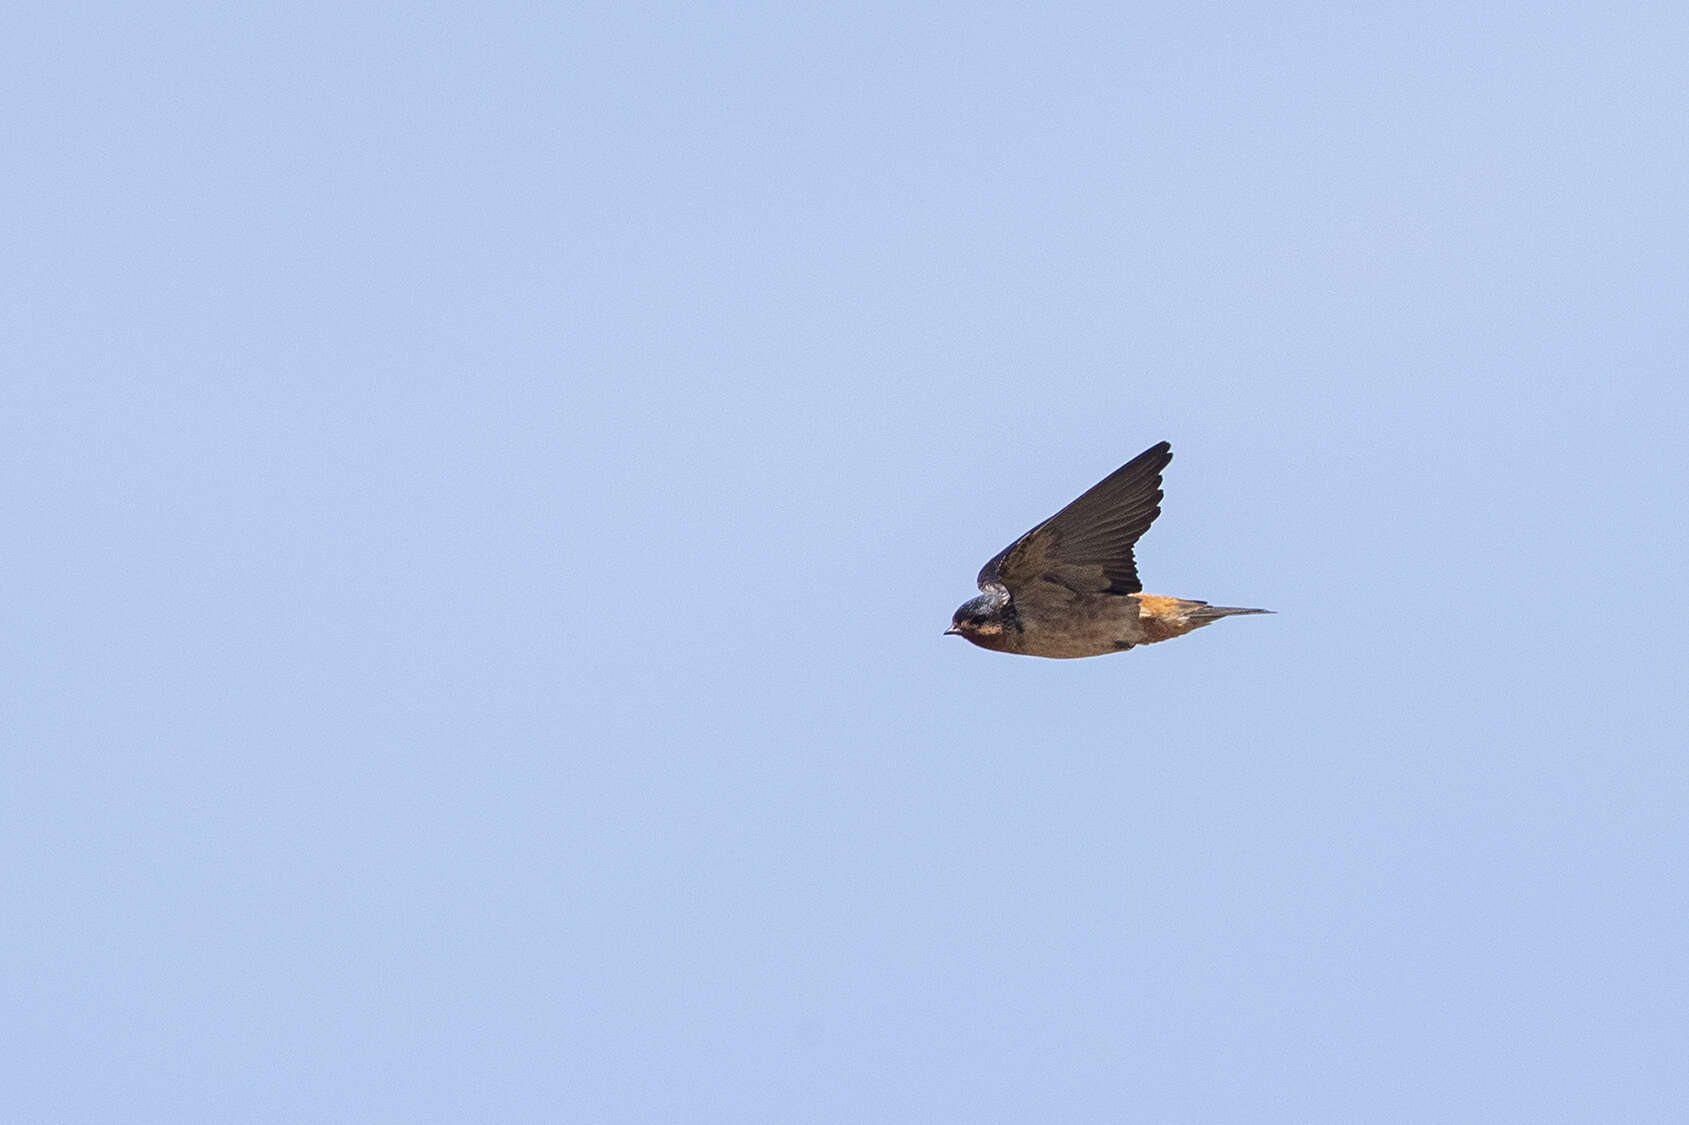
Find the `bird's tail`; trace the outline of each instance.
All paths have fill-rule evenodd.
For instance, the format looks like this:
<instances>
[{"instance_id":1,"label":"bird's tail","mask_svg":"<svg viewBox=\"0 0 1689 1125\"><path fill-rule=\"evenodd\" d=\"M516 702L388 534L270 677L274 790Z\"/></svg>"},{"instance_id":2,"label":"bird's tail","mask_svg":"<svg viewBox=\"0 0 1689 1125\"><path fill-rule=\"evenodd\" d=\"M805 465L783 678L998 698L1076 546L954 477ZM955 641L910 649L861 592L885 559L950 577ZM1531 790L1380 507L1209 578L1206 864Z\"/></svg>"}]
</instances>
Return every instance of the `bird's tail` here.
<instances>
[{"instance_id":1,"label":"bird's tail","mask_svg":"<svg viewBox=\"0 0 1689 1125\"><path fill-rule=\"evenodd\" d=\"M1203 604L1189 611L1188 616L1193 619L1211 619L1235 615L1270 614L1276 612L1271 610L1256 608L1230 607L1215 606Z\"/></svg>"}]
</instances>

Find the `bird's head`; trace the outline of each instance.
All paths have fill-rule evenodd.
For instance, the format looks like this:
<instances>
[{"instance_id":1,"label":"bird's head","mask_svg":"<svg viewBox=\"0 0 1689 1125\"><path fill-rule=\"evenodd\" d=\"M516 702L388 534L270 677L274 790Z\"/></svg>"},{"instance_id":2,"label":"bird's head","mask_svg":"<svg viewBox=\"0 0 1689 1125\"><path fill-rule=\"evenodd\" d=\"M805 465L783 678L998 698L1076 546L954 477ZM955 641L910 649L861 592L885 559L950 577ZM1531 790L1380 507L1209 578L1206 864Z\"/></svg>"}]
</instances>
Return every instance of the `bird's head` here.
<instances>
[{"instance_id":1,"label":"bird's head","mask_svg":"<svg viewBox=\"0 0 1689 1125\"><path fill-rule=\"evenodd\" d=\"M950 627L945 631L946 635L959 635L975 643L990 647L992 639L1001 637L1008 623L1008 599L1006 595L986 593L969 600L955 611Z\"/></svg>"}]
</instances>

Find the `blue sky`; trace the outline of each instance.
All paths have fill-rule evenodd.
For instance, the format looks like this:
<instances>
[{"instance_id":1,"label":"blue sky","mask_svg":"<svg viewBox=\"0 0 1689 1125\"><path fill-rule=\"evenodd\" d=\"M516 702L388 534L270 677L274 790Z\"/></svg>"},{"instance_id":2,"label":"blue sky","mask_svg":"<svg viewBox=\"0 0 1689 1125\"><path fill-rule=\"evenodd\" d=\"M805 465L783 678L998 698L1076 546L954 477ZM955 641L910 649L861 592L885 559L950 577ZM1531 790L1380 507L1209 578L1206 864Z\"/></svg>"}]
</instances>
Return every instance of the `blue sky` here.
<instances>
[{"instance_id":1,"label":"blue sky","mask_svg":"<svg viewBox=\"0 0 1689 1125\"><path fill-rule=\"evenodd\" d=\"M1689 324L1689 14L1669 3L1607 6L399 6L33 6L1 16L1 493L13 532L5 560L2 992L7 1098L21 1119L67 1121L1672 1121L1689 1105L1689 718L1685 718ZM1071 663L1002 657L939 635L984 559L1126 459L1163 438L1174 444L1163 514L1137 555L1149 591L1278 610L1121 655Z\"/></svg>"}]
</instances>

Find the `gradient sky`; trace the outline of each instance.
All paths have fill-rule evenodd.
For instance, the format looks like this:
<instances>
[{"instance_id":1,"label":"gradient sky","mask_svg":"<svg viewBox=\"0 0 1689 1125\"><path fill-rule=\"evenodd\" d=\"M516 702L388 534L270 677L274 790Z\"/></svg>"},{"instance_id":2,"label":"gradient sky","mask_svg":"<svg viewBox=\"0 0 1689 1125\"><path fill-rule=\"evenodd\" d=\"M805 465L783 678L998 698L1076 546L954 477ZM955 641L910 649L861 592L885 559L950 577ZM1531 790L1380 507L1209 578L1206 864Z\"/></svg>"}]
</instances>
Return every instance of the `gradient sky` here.
<instances>
[{"instance_id":1,"label":"gradient sky","mask_svg":"<svg viewBox=\"0 0 1689 1125\"><path fill-rule=\"evenodd\" d=\"M0 1071L17 1121L1162 1122L1681 1121L1689 1102L1689 530L1689 11L1679 4L1415 5L37 5L0 15L0 459L5 510ZM939 635L987 557L1128 458L1162 438L1174 446L1162 516L1137 553L1149 591L1277 609L1156 647L1075 663L1000 656Z\"/></svg>"}]
</instances>

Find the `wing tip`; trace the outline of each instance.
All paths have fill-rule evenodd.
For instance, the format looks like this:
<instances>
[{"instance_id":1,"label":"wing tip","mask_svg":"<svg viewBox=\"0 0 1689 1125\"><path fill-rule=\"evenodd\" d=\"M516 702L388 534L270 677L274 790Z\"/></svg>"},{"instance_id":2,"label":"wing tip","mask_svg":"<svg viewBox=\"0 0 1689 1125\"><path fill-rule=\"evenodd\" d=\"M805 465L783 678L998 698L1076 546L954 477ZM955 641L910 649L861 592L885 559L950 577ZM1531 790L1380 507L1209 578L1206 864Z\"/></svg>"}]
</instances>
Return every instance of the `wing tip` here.
<instances>
[{"instance_id":1,"label":"wing tip","mask_svg":"<svg viewBox=\"0 0 1689 1125\"><path fill-rule=\"evenodd\" d=\"M1170 442L1164 440L1151 446L1121 466L1120 473L1131 470L1133 476L1140 474L1151 474L1158 477L1173 458Z\"/></svg>"}]
</instances>

